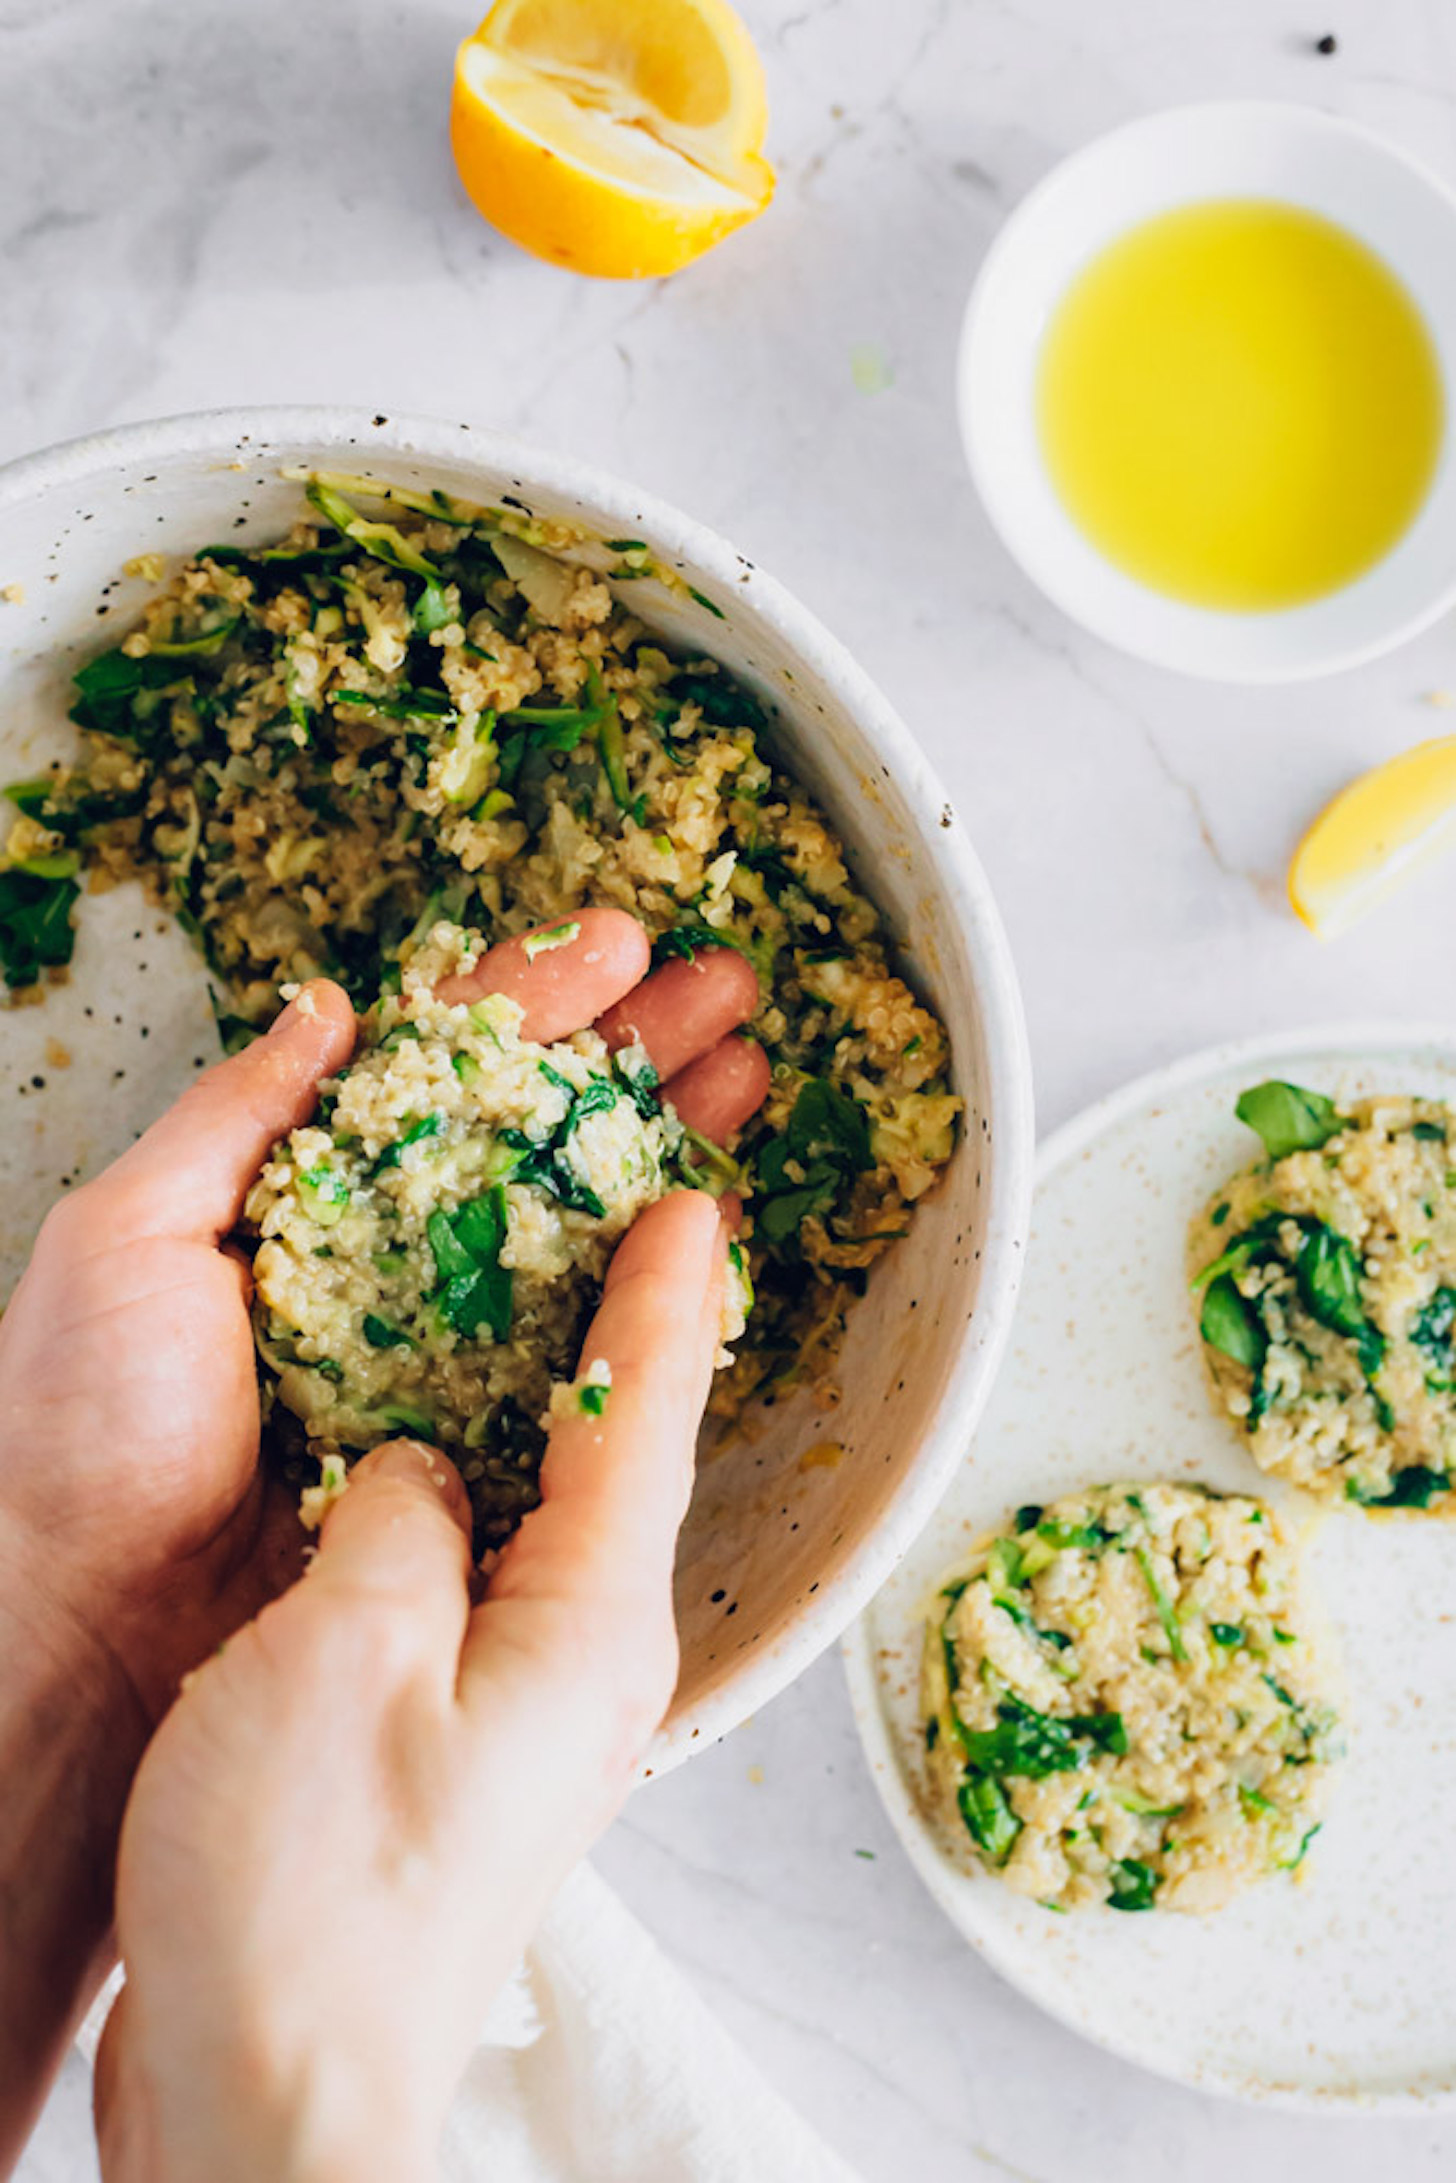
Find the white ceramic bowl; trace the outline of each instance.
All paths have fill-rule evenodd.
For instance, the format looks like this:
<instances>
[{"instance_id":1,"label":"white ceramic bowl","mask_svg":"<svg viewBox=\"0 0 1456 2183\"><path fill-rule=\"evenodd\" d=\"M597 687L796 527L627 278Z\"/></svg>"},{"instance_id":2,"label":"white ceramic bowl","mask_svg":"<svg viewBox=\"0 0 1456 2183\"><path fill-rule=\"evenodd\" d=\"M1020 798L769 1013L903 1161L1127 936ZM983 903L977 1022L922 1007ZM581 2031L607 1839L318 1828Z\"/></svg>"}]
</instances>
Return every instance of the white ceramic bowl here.
<instances>
[{"instance_id":1,"label":"white ceramic bowl","mask_svg":"<svg viewBox=\"0 0 1456 2183\"><path fill-rule=\"evenodd\" d=\"M1040 589L1087 629L1129 653L1200 676L1239 682L1288 681L1354 665L1409 638L1456 602L1456 464L1451 453L1456 384L1456 198L1445 184L1373 134L1316 110L1273 103L1229 101L1156 113L1095 141L1054 168L1007 221L982 266L967 308L958 361L958 399L967 458L987 511L1009 550ZM1036 362L1048 320L1074 276L1110 242L1140 221L1191 201L1229 196L1274 198L1305 207L1345 227L1387 262L1424 312L1447 387L1447 433L1427 500L1397 545L1361 578L1323 598L1292 609L1261 613L1214 612L1160 595L1112 565L1075 524L1055 490L1041 452L1035 410Z\"/></svg>"},{"instance_id":2,"label":"white ceramic bowl","mask_svg":"<svg viewBox=\"0 0 1456 2183\"><path fill-rule=\"evenodd\" d=\"M680 1551L678 1597L684 1666L677 1699L652 1760L659 1769L735 1725L790 1681L849 1623L929 1516L961 1457L1006 1340L1029 1209L1032 1139L1029 1067L1017 987L998 915L963 828L903 724L835 640L780 587L703 526L584 465L470 429L320 409L240 411L134 426L27 458L0 472L0 586L23 585L23 603L0 605L0 779L21 777L67 746L67 680L81 655L124 629L146 593L122 565L144 550L181 555L218 538L266 539L297 514L300 490L279 475L289 463L365 472L490 503L507 495L604 538L641 537L726 617L658 585L633 584L632 605L676 644L714 653L774 705L784 759L823 804L900 940L911 974L948 1023L967 1116L963 1142L948 1174L851 1318L840 1406L829 1421L797 1397L764 1415L760 1429L705 1461ZM181 935L128 888L83 901L73 981L38 1007L0 1017L0 1296L7 1291L40 1217L66 1176L92 1171L122 1147L215 1048L200 964ZM848 1451L835 1466L800 1462L829 1433ZM75 1058L58 1070L54 1041Z\"/></svg>"}]
</instances>

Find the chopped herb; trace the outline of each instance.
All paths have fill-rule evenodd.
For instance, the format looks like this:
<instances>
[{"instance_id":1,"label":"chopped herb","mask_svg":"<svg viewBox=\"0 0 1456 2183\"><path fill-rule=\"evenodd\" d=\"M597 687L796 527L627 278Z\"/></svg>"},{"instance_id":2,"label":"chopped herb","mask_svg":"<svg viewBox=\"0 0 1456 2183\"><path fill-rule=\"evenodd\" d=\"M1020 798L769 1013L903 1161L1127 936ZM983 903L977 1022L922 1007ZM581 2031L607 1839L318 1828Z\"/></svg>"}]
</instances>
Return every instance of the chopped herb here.
<instances>
[{"instance_id":1,"label":"chopped herb","mask_svg":"<svg viewBox=\"0 0 1456 2183\"><path fill-rule=\"evenodd\" d=\"M579 921L566 921L526 935L522 943L523 951L528 962L534 962L539 955L561 949L573 943L580 936L581 928Z\"/></svg>"},{"instance_id":2,"label":"chopped herb","mask_svg":"<svg viewBox=\"0 0 1456 2183\"><path fill-rule=\"evenodd\" d=\"M770 1244L782 1244L794 1237L806 1216L826 1214L837 1199L851 1188L856 1176L874 1166L867 1114L857 1101L826 1080L810 1078L801 1086L784 1132L770 1139L758 1157L758 1177L766 1196L755 1208L755 1227ZM800 1169L799 1178L787 1173L791 1160Z\"/></svg>"},{"instance_id":3,"label":"chopped herb","mask_svg":"<svg viewBox=\"0 0 1456 2183\"><path fill-rule=\"evenodd\" d=\"M1108 1534L1100 1524L1094 1522L1070 1523L1062 1519L1041 1519L1036 1526L1036 1535L1058 1551L1075 1550L1095 1552L1107 1541Z\"/></svg>"},{"instance_id":4,"label":"chopped herb","mask_svg":"<svg viewBox=\"0 0 1456 2183\"><path fill-rule=\"evenodd\" d=\"M225 1054L238 1054L258 1036L258 1028L245 1017L225 1008L212 987L207 987L207 1004L212 1010L212 1022L218 1026L218 1041ZM322 1104L319 1108L319 1122L323 1123L327 1118Z\"/></svg>"},{"instance_id":5,"label":"chopped herb","mask_svg":"<svg viewBox=\"0 0 1456 2183\"><path fill-rule=\"evenodd\" d=\"M402 687L387 696L349 689L336 690L330 693L330 703L371 710L383 717L402 719L437 718L449 724L455 723L460 717L446 695L433 691Z\"/></svg>"},{"instance_id":6,"label":"chopped herb","mask_svg":"<svg viewBox=\"0 0 1456 2183\"><path fill-rule=\"evenodd\" d=\"M513 1127L500 1131L500 1142L518 1156L510 1179L540 1188L570 1210L585 1212L598 1219L605 1217L605 1206L597 1193L578 1176L564 1155L576 1119L574 1109L569 1112L550 1137L536 1141Z\"/></svg>"},{"instance_id":7,"label":"chopped herb","mask_svg":"<svg viewBox=\"0 0 1456 2183\"><path fill-rule=\"evenodd\" d=\"M408 1333L373 1314L365 1314L362 1320L362 1332L367 1343L377 1351L396 1347L414 1348L414 1340Z\"/></svg>"},{"instance_id":8,"label":"chopped herb","mask_svg":"<svg viewBox=\"0 0 1456 2183\"><path fill-rule=\"evenodd\" d=\"M1111 1869L1111 1885L1109 1895L1109 1908L1121 1912L1138 1912L1153 1909L1158 1882L1157 1874L1146 1863L1137 1859L1126 1858L1113 1861Z\"/></svg>"},{"instance_id":9,"label":"chopped herb","mask_svg":"<svg viewBox=\"0 0 1456 2183\"><path fill-rule=\"evenodd\" d=\"M1292 1858L1281 1865L1280 1870L1296 1871L1302 1863L1312 1842L1322 1828L1322 1822L1316 1822L1303 1834Z\"/></svg>"},{"instance_id":10,"label":"chopped herb","mask_svg":"<svg viewBox=\"0 0 1456 2183\"><path fill-rule=\"evenodd\" d=\"M1062 1719L1048 1716L1011 1693L997 1704L997 1727L989 1730L965 1730L961 1739L968 1761L982 1773L1040 1779L1050 1774L1078 1769L1086 1758L1078 1743L1085 1738L1104 1750L1121 1753L1127 1750L1127 1737L1121 1714L1112 1713Z\"/></svg>"},{"instance_id":11,"label":"chopped herb","mask_svg":"<svg viewBox=\"0 0 1456 2183\"><path fill-rule=\"evenodd\" d=\"M995 1865L1004 1865L1021 1830L1021 1822L1017 1819L999 1782L983 1774L971 1774L962 1781L957 1792L957 1800L962 1819L973 1839Z\"/></svg>"},{"instance_id":12,"label":"chopped herb","mask_svg":"<svg viewBox=\"0 0 1456 2183\"><path fill-rule=\"evenodd\" d=\"M444 1117L436 1112L412 1123L395 1142L388 1146L375 1164L373 1171L375 1176L401 1166L403 1153L410 1146L439 1135L444 1125Z\"/></svg>"},{"instance_id":13,"label":"chopped herb","mask_svg":"<svg viewBox=\"0 0 1456 2183\"><path fill-rule=\"evenodd\" d=\"M1442 1284L1413 1319L1409 1328L1409 1341L1424 1353L1427 1361L1425 1377L1427 1388L1433 1392L1448 1391L1452 1385L1453 1363L1453 1334L1456 1330L1456 1288Z\"/></svg>"},{"instance_id":14,"label":"chopped herb","mask_svg":"<svg viewBox=\"0 0 1456 2183\"><path fill-rule=\"evenodd\" d=\"M449 625L456 617L442 586L437 581L427 580L413 609L412 626L417 634L427 636Z\"/></svg>"},{"instance_id":15,"label":"chopped herb","mask_svg":"<svg viewBox=\"0 0 1456 2183\"><path fill-rule=\"evenodd\" d=\"M427 1221L427 1237L436 1263L440 1309L450 1327L468 1339L477 1336L482 1325L488 1325L495 1341L506 1340L513 1312L513 1273L500 1265L500 1251L508 1231L508 1210L504 1187L496 1184L488 1193L461 1206L452 1216L437 1208Z\"/></svg>"},{"instance_id":16,"label":"chopped herb","mask_svg":"<svg viewBox=\"0 0 1456 2183\"><path fill-rule=\"evenodd\" d=\"M1220 1621L1216 1621L1209 1624L1210 1634L1216 1644L1225 1649L1236 1649L1244 1643L1244 1632L1240 1625Z\"/></svg>"},{"instance_id":17,"label":"chopped herb","mask_svg":"<svg viewBox=\"0 0 1456 2183\"><path fill-rule=\"evenodd\" d=\"M509 730L519 730L545 749L567 754L574 752L585 735L598 729L609 713L615 709L615 702L606 691L594 668L588 682L588 704L584 706L523 706L500 714L500 724Z\"/></svg>"},{"instance_id":18,"label":"chopped herb","mask_svg":"<svg viewBox=\"0 0 1456 2183\"><path fill-rule=\"evenodd\" d=\"M82 729L123 741L136 740L137 726L134 709L141 694L177 686L186 676L168 658L147 654L134 658L118 648L98 655L75 673L74 682L78 695L68 717Z\"/></svg>"},{"instance_id":19,"label":"chopped herb","mask_svg":"<svg viewBox=\"0 0 1456 2183\"><path fill-rule=\"evenodd\" d=\"M1115 1801L1125 1810L1137 1817L1160 1818L1176 1817L1182 1810L1183 1805L1163 1806L1154 1805L1147 1797L1136 1791L1127 1791L1116 1797Z\"/></svg>"},{"instance_id":20,"label":"chopped herb","mask_svg":"<svg viewBox=\"0 0 1456 2183\"><path fill-rule=\"evenodd\" d=\"M677 926L659 934L653 944L652 961L658 966L677 957L692 962L701 948L730 948L752 961L750 950L730 933L699 921L686 920Z\"/></svg>"},{"instance_id":21,"label":"chopped herb","mask_svg":"<svg viewBox=\"0 0 1456 2183\"><path fill-rule=\"evenodd\" d=\"M174 639L166 641L153 637L148 640L148 656L165 660L190 657L211 658L216 656L237 627L241 617L236 613L217 623L214 627L188 639Z\"/></svg>"},{"instance_id":22,"label":"chopped herb","mask_svg":"<svg viewBox=\"0 0 1456 2183\"><path fill-rule=\"evenodd\" d=\"M351 1197L348 1186L342 1177L323 1162L310 1169L300 1171L297 1178L303 1202L318 1225L328 1227L336 1224L342 1217Z\"/></svg>"},{"instance_id":23,"label":"chopped herb","mask_svg":"<svg viewBox=\"0 0 1456 2183\"><path fill-rule=\"evenodd\" d=\"M598 748L603 771L614 801L619 810L635 814L639 824L642 816L632 796L626 765L624 733L618 708L614 701L608 708L598 729Z\"/></svg>"},{"instance_id":24,"label":"chopped herb","mask_svg":"<svg viewBox=\"0 0 1456 2183\"><path fill-rule=\"evenodd\" d=\"M73 851L54 855L31 859L0 870L0 964L7 986L18 988L36 984L42 970L70 962L76 941L71 912L81 890L74 876L79 861Z\"/></svg>"},{"instance_id":25,"label":"chopped herb","mask_svg":"<svg viewBox=\"0 0 1456 2183\"><path fill-rule=\"evenodd\" d=\"M1022 1553L1015 1541L1007 1538L998 1538L993 1543L988 1553L987 1572L988 1582L994 1598L1007 1591L1019 1588L1022 1582Z\"/></svg>"},{"instance_id":26,"label":"chopped herb","mask_svg":"<svg viewBox=\"0 0 1456 2183\"><path fill-rule=\"evenodd\" d=\"M1451 1481L1448 1474L1418 1463L1394 1471L1389 1489L1381 1494L1372 1493L1353 1479L1346 1481L1346 1496L1366 1508L1428 1508L1435 1499L1451 1490Z\"/></svg>"},{"instance_id":27,"label":"chopped herb","mask_svg":"<svg viewBox=\"0 0 1456 2183\"><path fill-rule=\"evenodd\" d=\"M431 584L439 585L442 579L439 569L416 550L394 526L367 520L339 493L318 477L309 480L306 490L309 501L324 518L362 551L394 568L423 577Z\"/></svg>"},{"instance_id":28,"label":"chopped herb","mask_svg":"<svg viewBox=\"0 0 1456 2183\"><path fill-rule=\"evenodd\" d=\"M674 673L670 695L681 705L694 704L709 724L716 727L747 726L757 731L764 731L769 725L763 706L728 674L709 670L705 662L697 670Z\"/></svg>"},{"instance_id":29,"label":"chopped herb","mask_svg":"<svg viewBox=\"0 0 1456 2183\"><path fill-rule=\"evenodd\" d=\"M611 1367L603 1360L596 1360L587 1367L586 1375L577 1388L578 1408L584 1414L599 1417L605 1414L612 1384Z\"/></svg>"},{"instance_id":30,"label":"chopped herb","mask_svg":"<svg viewBox=\"0 0 1456 2183\"><path fill-rule=\"evenodd\" d=\"M661 1115L660 1080L656 1070L643 1048L633 1046L620 1049L612 1056L612 1071L643 1119L652 1120Z\"/></svg>"},{"instance_id":31,"label":"chopped herb","mask_svg":"<svg viewBox=\"0 0 1456 2183\"><path fill-rule=\"evenodd\" d=\"M1172 1656L1177 1662L1185 1662L1189 1656L1176 1613L1154 1565L1151 1555L1146 1547L1138 1546L1133 1553L1144 1579L1157 1617L1167 1639Z\"/></svg>"},{"instance_id":32,"label":"chopped herb","mask_svg":"<svg viewBox=\"0 0 1456 2183\"><path fill-rule=\"evenodd\" d=\"M422 1440L433 1443L437 1440L437 1429L432 1419L422 1412L412 1407L397 1403L383 1406L375 1413L385 1427L410 1433Z\"/></svg>"}]
</instances>

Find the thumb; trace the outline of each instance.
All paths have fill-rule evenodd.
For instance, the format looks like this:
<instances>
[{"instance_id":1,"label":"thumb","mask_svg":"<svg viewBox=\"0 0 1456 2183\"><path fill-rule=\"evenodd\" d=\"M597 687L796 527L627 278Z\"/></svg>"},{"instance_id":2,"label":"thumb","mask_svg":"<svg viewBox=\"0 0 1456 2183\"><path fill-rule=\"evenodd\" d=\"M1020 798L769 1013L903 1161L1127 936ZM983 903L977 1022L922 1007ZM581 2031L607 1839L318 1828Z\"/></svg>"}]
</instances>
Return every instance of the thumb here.
<instances>
[{"instance_id":1,"label":"thumb","mask_svg":"<svg viewBox=\"0 0 1456 2183\"><path fill-rule=\"evenodd\" d=\"M120 2173L122 2157L129 2148L115 2141L117 2118L125 2111L125 2102L118 2097L124 2066L123 2050L125 2045L129 1990L123 1986L106 2018L95 2058L92 2093L93 2122L100 2152L109 2169L114 2160Z\"/></svg>"},{"instance_id":2,"label":"thumb","mask_svg":"<svg viewBox=\"0 0 1456 2183\"><path fill-rule=\"evenodd\" d=\"M419 1442L396 1441L374 1450L351 1469L344 1491L328 1510L302 1595L313 1612L325 1598L343 1611L374 1610L413 1640L423 1639L429 1657L447 1660L452 1683L469 1612L471 1512L467 1492L454 1465L435 1449Z\"/></svg>"},{"instance_id":3,"label":"thumb","mask_svg":"<svg viewBox=\"0 0 1456 2183\"><path fill-rule=\"evenodd\" d=\"M352 1006L340 986L321 979L306 986L261 1039L200 1077L128 1151L87 1188L92 1210L114 1218L128 1236L169 1236L216 1240L235 1223L245 1193L277 1140L306 1119L315 1104L318 1083L350 1059L357 1028Z\"/></svg>"}]
</instances>

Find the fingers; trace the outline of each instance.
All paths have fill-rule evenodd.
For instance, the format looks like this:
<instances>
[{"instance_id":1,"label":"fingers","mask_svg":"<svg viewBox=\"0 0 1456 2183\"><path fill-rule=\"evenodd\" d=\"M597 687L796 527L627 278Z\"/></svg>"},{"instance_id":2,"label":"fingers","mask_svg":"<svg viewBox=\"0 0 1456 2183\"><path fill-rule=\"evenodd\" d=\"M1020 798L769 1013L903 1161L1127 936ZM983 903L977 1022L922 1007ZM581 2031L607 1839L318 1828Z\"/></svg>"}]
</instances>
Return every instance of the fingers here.
<instances>
[{"instance_id":1,"label":"fingers","mask_svg":"<svg viewBox=\"0 0 1456 2183\"><path fill-rule=\"evenodd\" d=\"M471 1518L467 1492L454 1466L439 1451L418 1442L396 1441L376 1449L352 1467L345 1490L328 1510L306 1583L310 1606L317 1607L321 1594L329 1594L343 1612L360 1605L399 1610L403 1634L442 1666L453 1685L459 1646L468 1615Z\"/></svg>"},{"instance_id":2,"label":"fingers","mask_svg":"<svg viewBox=\"0 0 1456 2183\"><path fill-rule=\"evenodd\" d=\"M754 1015L760 998L755 969L735 949L714 947L699 952L693 961L675 960L663 966L625 998L598 1015L596 1028L612 1051L638 1040L646 1049L660 1078L667 1080L699 1058Z\"/></svg>"},{"instance_id":3,"label":"fingers","mask_svg":"<svg viewBox=\"0 0 1456 2183\"><path fill-rule=\"evenodd\" d=\"M687 1127L718 1145L724 1144L749 1120L766 1098L771 1083L771 1066L763 1047L734 1033L666 1081L662 1092Z\"/></svg>"},{"instance_id":4,"label":"fingers","mask_svg":"<svg viewBox=\"0 0 1456 2183\"><path fill-rule=\"evenodd\" d=\"M235 1224L245 1194L274 1144L312 1112L320 1082L348 1061L356 1038L356 1023L351 1003L339 986L322 980L311 982L278 1018L268 1035L207 1072L118 1160L70 1203L88 1205L88 1221L100 1214L117 1222L131 1238L159 1235L217 1240Z\"/></svg>"},{"instance_id":5,"label":"fingers","mask_svg":"<svg viewBox=\"0 0 1456 2183\"><path fill-rule=\"evenodd\" d=\"M568 1609L559 1626L565 1640L592 1630L592 1665L621 1684L623 1701L630 1705L633 1687L655 1689L664 1704L675 1663L671 1619L671 1583L676 1537L691 1492L696 1438L709 1389L721 1315L727 1231L711 1198L684 1190L657 1202L640 1217L614 1255L601 1304L581 1349L584 1362L606 1361L611 1373L610 1392L601 1415L575 1414L553 1428L542 1474L543 1505L526 1518L491 1578L488 1599L467 1641L463 1674L488 1661L491 1609L503 1602L553 1604ZM574 1675L586 1665L574 1650L557 1665Z\"/></svg>"},{"instance_id":6,"label":"fingers","mask_svg":"<svg viewBox=\"0 0 1456 2183\"><path fill-rule=\"evenodd\" d=\"M548 1044L582 1028L643 980L650 963L650 945L638 921L618 909L590 908L489 949L470 972L443 980L437 989L439 997L452 1006L498 992L518 1002L524 1010L523 1036ZM576 926L576 936L558 945L539 946L555 932L567 933Z\"/></svg>"}]
</instances>

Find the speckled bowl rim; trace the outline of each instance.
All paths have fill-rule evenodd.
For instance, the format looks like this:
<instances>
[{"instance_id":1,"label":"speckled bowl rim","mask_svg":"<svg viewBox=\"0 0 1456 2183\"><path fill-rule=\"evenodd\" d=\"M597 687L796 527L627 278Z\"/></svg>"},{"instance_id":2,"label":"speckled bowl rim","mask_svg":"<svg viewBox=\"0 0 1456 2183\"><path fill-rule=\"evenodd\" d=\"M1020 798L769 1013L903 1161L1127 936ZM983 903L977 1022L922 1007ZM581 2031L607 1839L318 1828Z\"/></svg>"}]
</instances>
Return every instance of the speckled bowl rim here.
<instances>
[{"instance_id":1,"label":"speckled bowl rim","mask_svg":"<svg viewBox=\"0 0 1456 2183\"><path fill-rule=\"evenodd\" d=\"M649 1751L646 1772L662 1773L731 1731L780 1693L841 1635L932 1515L961 1457L965 1435L981 1414L1007 1343L1030 1216L1034 1138L1030 1059L1019 988L1008 943L988 880L933 769L893 707L845 648L791 593L709 528L670 504L590 464L485 428L339 405L260 405L191 413L116 427L22 456L0 468L0 512L106 474L121 462L213 454L221 461L285 440L318 447L321 459L351 451L365 463L371 451L458 462L465 456L532 489L590 500L629 536L645 525L658 552L689 559L751 605L833 693L895 778L914 821L925 872L963 932L976 971L975 1006L984 1045L977 1091L991 1122L981 1283L974 1321L965 1329L929 1430L893 1497L833 1578L804 1603L776 1640L752 1651L698 1708L671 1716Z\"/></svg>"},{"instance_id":2,"label":"speckled bowl rim","mask_svg":"<svg viewBox=\"0 0 1456 2183\"><path fill-rule=\"evenodd\" d=\"M1238 2104L1327 2118L1408 2119L1456 2112L1456 2086L1428 2092L1318 2092L1257 2085L1252 2080L1214 2073L1192 2074L1152 2057L1116 2030L1096 2029L1034 1985L1023 1971L1025 1951L973 1928L960 1915L960 1896L947 1885L945 1861L936 1846L934 1833L904 1782L879 1694L878 1654L867 1617L861 1617L844 1633L841 1650L853 1715L870 1776L902 1848L925 1887L962 1939L1001 1977L1039 2010L1080 2038L1156 2077ZM1449 1024L1393 1019L1361 1019L1223 1041L1145 1073L1098 1098L1056 1129L1037 1149L1034 1186L1038 1197L1052 1175L1088 1151L1097 1140L1158 1100L1193 1084L1269 1060L1346 1052L1356 1061L1386 1049L1433 1047L1456 1059L1456 1033Z\"/></svg>"}]
</instances>

